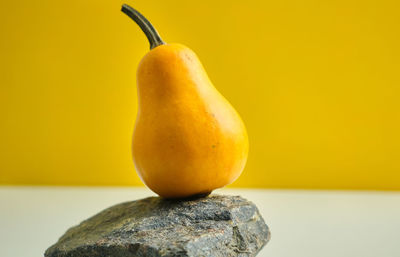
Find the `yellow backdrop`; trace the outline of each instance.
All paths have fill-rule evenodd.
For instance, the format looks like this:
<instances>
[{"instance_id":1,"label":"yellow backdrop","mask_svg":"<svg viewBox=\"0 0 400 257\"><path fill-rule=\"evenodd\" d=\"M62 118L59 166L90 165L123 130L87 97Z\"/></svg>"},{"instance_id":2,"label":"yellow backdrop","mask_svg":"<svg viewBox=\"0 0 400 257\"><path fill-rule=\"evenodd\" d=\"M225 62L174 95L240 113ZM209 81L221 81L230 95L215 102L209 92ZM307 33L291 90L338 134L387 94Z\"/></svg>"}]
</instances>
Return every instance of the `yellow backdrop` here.
<instances>
[{"instance_id":1,"label":"yellow backdrop","mask_svg":"<svg viewBox=\"0 0 400 257\"><path fill-rule=\"evenodd\" d=\"M198 54L216 87L237 109L247 126L250 139L250 154L244 173L233 185L251 187L389 189L400 189L400 2L386 0L364 1L351 0L327 1L310 0L302 1L232 1L136 0L127 2L145 14L156 27L166 41L184 43ZM131 162L130 146L137 105L135 75L137 64L149 48L147 40L136 24L120 12L121 1L91 0L3 1L0 11L0 184L106 185L142 185Z\"/></svg>"}]
</instances>

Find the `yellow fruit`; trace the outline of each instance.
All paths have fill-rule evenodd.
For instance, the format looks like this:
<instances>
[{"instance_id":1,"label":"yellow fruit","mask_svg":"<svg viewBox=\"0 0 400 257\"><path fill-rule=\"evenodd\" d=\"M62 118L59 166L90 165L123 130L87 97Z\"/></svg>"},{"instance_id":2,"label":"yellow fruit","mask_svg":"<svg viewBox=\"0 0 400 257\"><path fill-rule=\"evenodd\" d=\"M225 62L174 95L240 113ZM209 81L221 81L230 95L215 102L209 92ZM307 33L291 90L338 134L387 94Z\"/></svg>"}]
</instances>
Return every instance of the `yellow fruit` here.
<instances>
[{"instance_id":1,"label":"yellow fruit","mask_svg":"<svg viewBox=\"0 0 400 257\"><path fill-rule=\"evenodd\" d=\"M135 20L146 34L151 44L151 51L144 56L138 68L137 75L137 80L139 107L133 138L133 157L136 169L144 183L152 190L164 198L180 198L209 193L213 190L232 183L241 173L246 163L248 152L248 139L245 127L238 114L225 98L215 89L195 53L188 48L180 44L165 44L148 21L134 9L128 6L124 5L122 10Z\"/></svg>"}]
</instances>

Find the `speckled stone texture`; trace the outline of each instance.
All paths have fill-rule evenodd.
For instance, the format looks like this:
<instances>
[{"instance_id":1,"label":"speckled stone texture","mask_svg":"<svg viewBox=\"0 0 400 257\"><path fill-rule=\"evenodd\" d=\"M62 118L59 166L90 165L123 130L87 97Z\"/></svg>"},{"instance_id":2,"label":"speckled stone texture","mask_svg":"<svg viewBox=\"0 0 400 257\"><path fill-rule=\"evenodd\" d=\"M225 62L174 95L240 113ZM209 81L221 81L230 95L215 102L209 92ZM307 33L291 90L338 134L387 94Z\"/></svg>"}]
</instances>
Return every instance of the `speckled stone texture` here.
<instances>
[{"instance_id":1,"label":"speckled stone texture","mask_svg":"<svg viewBox=\"0 0 400 257\"><path fill-rule=\"evenodd\" d=\"M239 196L210 195L210 196L193 200L167 200L156 197L151 197L135 201L123 203L113 206L84 221L79 225L71 228L61 237L57 243L49 248L45 253L45 257L102 257L167 256L213 256L217 257L228 256L255 256L270 239L270 231L254 204Z\"/></svg>"}]
</instances>

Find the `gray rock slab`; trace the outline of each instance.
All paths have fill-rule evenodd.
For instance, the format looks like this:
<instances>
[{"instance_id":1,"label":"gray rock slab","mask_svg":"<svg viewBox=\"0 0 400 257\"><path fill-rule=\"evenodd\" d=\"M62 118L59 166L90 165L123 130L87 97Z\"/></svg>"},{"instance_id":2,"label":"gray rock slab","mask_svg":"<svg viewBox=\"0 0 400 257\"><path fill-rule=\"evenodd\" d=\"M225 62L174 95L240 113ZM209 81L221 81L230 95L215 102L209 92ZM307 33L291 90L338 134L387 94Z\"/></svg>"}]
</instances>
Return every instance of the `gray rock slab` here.
<instances>
[{"instance_id":1,"label":"gray rock slab","mask_svg":"<svg viewBox=\"0 0 400 257\"><path fill-rule=\"evenodd\" d=\"M45 257L121 257L152 256L156 257L163 256L213 256L217 257L228 256L255 256L269 240L270 232L268 228L255 205L249 201L239 196L210 195L210 196L193 200L168 200L157 197L151 197L135 201L122 203L111 207L84 221L77 226L70 228L58 241L45 252Z\"/></svg>"}]
</instances>

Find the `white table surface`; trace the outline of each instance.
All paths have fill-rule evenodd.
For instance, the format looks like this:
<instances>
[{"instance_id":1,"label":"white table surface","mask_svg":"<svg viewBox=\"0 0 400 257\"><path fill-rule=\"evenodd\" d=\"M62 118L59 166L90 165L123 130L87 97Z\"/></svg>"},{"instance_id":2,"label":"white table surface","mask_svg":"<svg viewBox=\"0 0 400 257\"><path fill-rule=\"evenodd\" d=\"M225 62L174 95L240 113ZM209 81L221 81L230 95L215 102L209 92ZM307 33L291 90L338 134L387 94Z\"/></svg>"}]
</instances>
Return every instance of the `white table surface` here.
<instances>
[{"instance_id":1,"label":"white table surface","mask_svg":"<svg viewBox=\"0 0 400 257\"><path fill-rule=\"evenodd\" d=\"M216 191L218 193L240 195L256 203L261 213L272 232L272 239L257 256L283 257L400 257L400 192L326 191L284 190L261 190L225 189ZM43 256L45 249L54 243L70 226L74 225L107 207L120 202L133 200L153 195L147 188L114 188L58 187L11 187L1 186L0 191L0 257L32 257Z\"/></svg>"}]
</instances>

